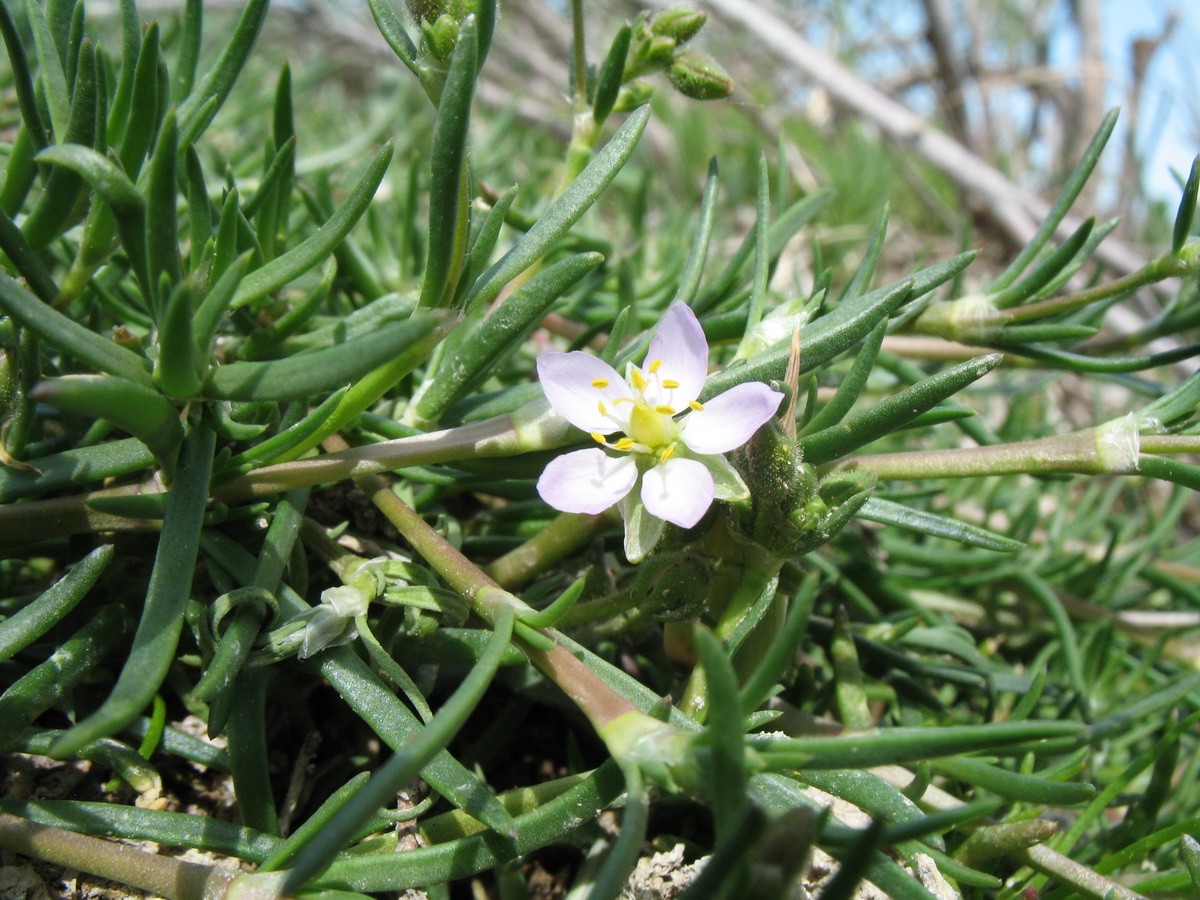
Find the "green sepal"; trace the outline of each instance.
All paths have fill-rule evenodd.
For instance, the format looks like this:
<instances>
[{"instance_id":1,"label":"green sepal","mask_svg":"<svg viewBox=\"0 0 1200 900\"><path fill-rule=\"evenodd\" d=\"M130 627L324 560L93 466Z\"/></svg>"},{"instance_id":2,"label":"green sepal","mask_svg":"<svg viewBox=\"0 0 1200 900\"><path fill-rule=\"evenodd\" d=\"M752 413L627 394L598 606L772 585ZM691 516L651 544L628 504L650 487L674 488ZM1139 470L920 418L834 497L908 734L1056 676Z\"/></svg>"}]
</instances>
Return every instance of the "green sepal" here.
<instances>
[{"instance_id":1,"label":"green sepal","mask_svg":"<svg viewBox=\"0 0 1200 900\"><path fill-rule=\"evenodd\" d=\"M183 430L177 409L155 389L115 376L74 375L45 380L39 383L33 392L34 398L63 410L98 419L104 419L142 441L154 454L168 479L173 474L177 454L183 438Z\"/></svg>"},{"instance_id":2,"label":"green sepal","mask_svg":"<svg viewBox=\"0 0 1200 900\"><path fill-rule=\"evenodd\" d=\"M715 499L725 501L741 501L750 498L750 492L745 482L729 461L723 455L696 455L689 457L705 465L713 478Z\"/></svg>"},{"instance_id":3,"label":"green sepal","mask_svg":"<svg viewBox=\"0 0 1200 900\"><path fill-rule=\"evenodd\" d=\"M620 511L624 524L624 548L627 559L632 563L640 562L652 551L662 536L666 522L649 514L640 498L640 479L633 489L619 504Z\"/></svg>"}]
</instances>

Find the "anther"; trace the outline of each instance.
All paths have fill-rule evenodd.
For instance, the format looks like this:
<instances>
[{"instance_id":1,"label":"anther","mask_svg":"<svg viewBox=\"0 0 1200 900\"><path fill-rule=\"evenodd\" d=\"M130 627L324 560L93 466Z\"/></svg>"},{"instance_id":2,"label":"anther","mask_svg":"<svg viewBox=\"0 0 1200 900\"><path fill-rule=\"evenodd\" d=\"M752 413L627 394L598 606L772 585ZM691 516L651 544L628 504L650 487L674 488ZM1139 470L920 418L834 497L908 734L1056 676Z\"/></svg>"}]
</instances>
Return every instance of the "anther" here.
<instances>
[{"instance_id":1,"label":"anther","mask_svg":"<svg viewBox=\"0 0 1200 900\"><path fill-rule=\"evenodd\" d=\"M638 369L634 368L632 371L632 380L633 386L636 390L641 391L645 388L647 383L645 378Z\"/></svg>"},{"instance_id":2,"label":"anther","mask_svg":"<svg viewBox=\"0 0 1200 900\"><path fill-rule=\"evenodd\" d=\"M590 435L595 441L601 444L605 444L605 436L597 432L591 432Z\"/></svg>"},{"instance_id":3,"label":"anther","mask_svg":"<svg viewBox=\"0 0 1200 900\"><path fill-rule=\"evenodd\" d=\"M605 389L609 385L609 381L607 379L599 378L592 381L591 384L594 387L598 389Z\"/></svg>"},{"instance_id":4,"label":"anther","mask_svg":"<svg viewBox=\"0 0 1200 900\"><path fill-rule=\"evenodd\" d=\"M607 411L605 405L602 401L598 401L598 410L601 416L607 416Z\"/></svg>"},{"instance_id":5,"label":"anther","mask_svg":"<svg viewBox=\"0 0 1200 900\"><path fill-rule=\"evenodd\" d=\"M662 386L667 389L675 389L679 387L679 382L675 380L669 379L664 379L662 382Z\"/></svg>"},{"instance_id":6,"label":"anther","mask_svg":"<svg viewBox=\"0 0 1200 900\"><path fill-rule=\"evenodd\" d=\"M690 408L696 411L703 411L704 409L703 405L697 401L694 400L689 402Z\"/></svg>"},{"instance_id":7,"label":"anther","mask_svg":"<svg viewBox=\"0 0 1200 900\"><path fill-rule=\"evenodd\" d=\"M675 415L675 411L672 407L664 405L658 405L654 407L656 412L664 415L671 416Z\"/></svg>"},{"instance_id":8,"label":"anther","mask_svg":"<svg viewBox=\"0 0 1200 900\"><path fill-rule=\"evenodd\" d=\"M662 359L656 359L651 362L649 369L651 374L656 374L662 364Z\"/></svg>"},{"instance_id":9,"label":"anther","mask_svg":"<svg viewBox=\"0 0 1200 900\"><path fill-rule=\"evenodd\" d=\"M665 463L667 461L672 458L675 452L675 444L671 444L662 450L659 457L661 462Z\"/></svg>"},{"instance_id":10,"label":"anther","mask_svg":"<svg viewBox=\"0 0 1200 900\"><path fill-rule=\"evenodd\" d=\"M615 448L620 451L629 451L633 449L634 441L628 437L620 438L615 445Z\"/></svg>"}]
</instances>

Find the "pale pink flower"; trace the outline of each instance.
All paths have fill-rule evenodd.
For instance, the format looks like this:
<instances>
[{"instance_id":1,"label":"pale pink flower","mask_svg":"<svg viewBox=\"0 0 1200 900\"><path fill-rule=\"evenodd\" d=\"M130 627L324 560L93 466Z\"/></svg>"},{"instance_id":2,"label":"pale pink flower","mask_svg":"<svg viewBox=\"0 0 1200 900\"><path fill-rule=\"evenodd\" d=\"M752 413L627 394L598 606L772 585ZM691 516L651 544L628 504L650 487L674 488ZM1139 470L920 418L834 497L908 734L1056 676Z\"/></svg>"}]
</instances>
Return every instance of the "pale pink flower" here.
<instances>
[{"instance_id":1,"label":"pale pink flower","mask_svg":"<svg viewBox=\"0 0 1200 900\"><path fill-rule=\"evenodd\" d=\"M696 316L685 304L676 302L666 311L641 368L629 364L624 378L607 362L581 352L544 354L536 362L543 390L555 411L573 425L590 434L600 446L571 452L550 462L538 482L538 492L547 503L560 511L597 514L627 499L640 481L639 497L648 514L684 528L695 526L715 499L734 500L750 496L744 482L722 455L744 445L775 413L784 395L761 382L742 383L702 404L698 402L708 371L708 345Z\"/></svg>"}]
</instances>

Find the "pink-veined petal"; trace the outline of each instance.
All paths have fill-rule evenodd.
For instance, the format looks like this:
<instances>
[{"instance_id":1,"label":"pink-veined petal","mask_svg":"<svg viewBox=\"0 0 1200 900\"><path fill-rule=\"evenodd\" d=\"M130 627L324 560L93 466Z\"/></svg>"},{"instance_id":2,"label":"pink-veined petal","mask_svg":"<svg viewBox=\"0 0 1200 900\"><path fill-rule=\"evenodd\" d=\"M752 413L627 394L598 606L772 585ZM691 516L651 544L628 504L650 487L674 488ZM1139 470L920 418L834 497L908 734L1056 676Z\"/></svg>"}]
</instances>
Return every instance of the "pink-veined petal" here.
<instances>
[{"instance_id":1,"label":"pink-veined petal","mask_svg":"<svg viewBox=\"0 0 1200 900\"><path fill-rule=\"evenodd\" d=\"M538 480L537 489L543 500L553 507L563 512L597 514L615 505L629 493L638 478L637 466L631 456L610 457L598 447L571 452L551 461Z\"/></svg>"},{"instance_id":2,"label":"pink-veined petal","mask_svg":"<svg viewBox=\"0 0 1200 900\"><path fill-rule=\"evenodd\" d=\"M602 360L579 351L566 353L548 353L539 357L536 364L542 388L554 411L581 430L606 435L622 429L622 423L627 420L629 405L623 404L624 409L617 409L616 399L631 397L631 391L625 381L614 368Z\"/></svg>"},{"instance_id":3,"label":"pink-veined petal","mask_svg":"<svg viewBox=\"0 0 1200 900\"><path fill-rule=\"evenodd\" d=\"M714 484L712 476L702 463L687 458L675 457L657 465L645 472L642 481L641 498L649 514L684 528L695 526L714 500Z\"/></svg>"},{"instance_id":4,"label":"pink-veined petal","mask_svg":"<svg viewBox=\"0 0 1200 900\"><path fill-rule=\"evenodd\" d=\"M705 403L703 409L689 413L682 421L681 438L688 448L698 454L719 454L726 453L746 443L760 427L774 415L785 396L762 382L747 382L736 386Z\"/></svg>"},{"instance_id":5,"label":"pink-veined petal","mask_svg":"<svg viewBox=\"0 0 1200 900\"><path fill-rule=\"evenodd\" d=\"M645 400L653 406L668 405L680 412L699 396L707 377L708 361L708 345L701 326L693 311L682 302L672 303L664 315L650 344L642 372L648 383L645 392ZM679 385L672 388L663 385L663 381ZM656 372L650 373L656 362L660 361Z\"/></svg>"}]
</instances>

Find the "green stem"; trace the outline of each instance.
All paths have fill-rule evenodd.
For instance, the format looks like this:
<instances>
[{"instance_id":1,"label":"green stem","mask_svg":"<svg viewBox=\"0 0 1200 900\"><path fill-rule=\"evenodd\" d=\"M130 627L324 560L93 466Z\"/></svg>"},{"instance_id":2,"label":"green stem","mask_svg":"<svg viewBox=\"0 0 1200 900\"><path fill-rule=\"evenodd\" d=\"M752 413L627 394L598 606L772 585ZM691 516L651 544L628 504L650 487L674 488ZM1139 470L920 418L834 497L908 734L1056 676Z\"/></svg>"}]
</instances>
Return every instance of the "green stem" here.
<instances>
[{"instance_id":1,"label":"green stem","mask_svg":"<svg viewBox=\"0 0 1200 900\"><path fill-rule=\"evenodd\" d=\"M857 456L824 467L819 471L823 476L834 471L873 471L881 480L973 477L1012 474L1041 474L1060 472L1095 475L1100 474L1121 474L1105 462L1098 447L1094 428L1084 431L1041 439L989 446L948 450L902 452Z\"/></svg>"},{"instance_id":2,"label":"green stem","mask_svg":"<svg viewBox=\"0 0 1200 900\"><path fill-rule=\"evenodd\" d=\"M562 513L547 526L523 544L485 566L484 571L503 587L511 589L519 587L584 545L614 523L606 513L597 515Z\"/></svg>"},{"instance_id":3,"label":"green stem","mask_svg":"<svg viewBox=\"0 0 1200 900\"><path fill-rule=\"evenodd\" d=\"M40 825L6 814L0 814L0 844L4 849L71 869L82 871L138 888L171 900L203 900L223 896L237 874L217 867L187 862L143 851L128 845L74 833L50 826Z\"/></svg>"}]
</instances>

